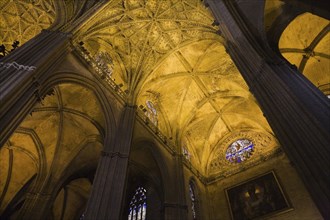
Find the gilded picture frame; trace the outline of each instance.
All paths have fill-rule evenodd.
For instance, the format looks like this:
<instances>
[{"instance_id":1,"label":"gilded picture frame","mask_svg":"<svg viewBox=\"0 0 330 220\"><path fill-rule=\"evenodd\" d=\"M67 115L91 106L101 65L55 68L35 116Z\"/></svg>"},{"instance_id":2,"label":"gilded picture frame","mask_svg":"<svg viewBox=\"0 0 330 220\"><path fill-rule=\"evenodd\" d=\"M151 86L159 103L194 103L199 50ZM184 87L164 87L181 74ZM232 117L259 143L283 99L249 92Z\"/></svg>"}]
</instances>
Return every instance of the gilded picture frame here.
<instances>
[{"instance_id":1,"label":"gilded picture frame","mask_svg":"<svg viewBox=\"0 0 330 220\"><path fill-rule=\"evenodd\" d=\"M229 206L231 217L234 220L262 219L289 211L293 209L276 177L274 171L271 171L264 174L260 175L229 188L225 189L227 199Z\"/></svg>"}]
</instances>

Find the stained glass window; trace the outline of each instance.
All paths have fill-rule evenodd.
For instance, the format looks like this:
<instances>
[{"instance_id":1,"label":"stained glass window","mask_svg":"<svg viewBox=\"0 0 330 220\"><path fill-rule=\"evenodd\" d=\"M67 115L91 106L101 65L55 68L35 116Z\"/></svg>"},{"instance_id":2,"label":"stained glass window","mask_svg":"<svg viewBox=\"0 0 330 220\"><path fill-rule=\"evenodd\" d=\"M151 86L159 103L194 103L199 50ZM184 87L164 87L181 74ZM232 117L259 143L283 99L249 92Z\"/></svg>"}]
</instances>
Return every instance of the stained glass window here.
<instances>
[{"instance_id":1,"label":"stained glass window","mask_svg":"<svg viewBox=\"0 0 330 220\"><path fill-rule=\"evenodd\" d=\"M147 100L146 103L148 109L147 110L145 113L152 123L157 126L158 125L157 112L156 108L155 108L153 103L151 101Z\"/></svg>"},{"instance_id":2,"label":"stained glass window","mask_svg":"<svg viewBox=\"0 0 330 220\"><path fill-rule=\"evenodd\" d=\"M193 219L197 219L196 210L196 198L194 189L194 185L193 182L190 182L189 185L189 190L191 202L191 207L192 215Z\"/></svg>"},{"instance_id":3,"label":"stained glass window","mask_svg":"<svg viewBox=\"0 0 330 220\"><path fill-rule=\"evenodd\" d=\"M145 220L146 218L146 210L147 206L146 201L146 189L142 187L138 187L130 203L129 210L128 220Z\"/></svg>"},{"instance_id":4,"label":"stained glass window","mask_svg":"<svg viewBox=\"0 0 330 220\"><path fill-rule=\"evenodd\" d=\"M229 146L226 152L226 159L231 162L234 163L240 163L248 159L252 154L254 150L254 146L253 142L247 139L238 139Z\"/></svg>"},{"instance_id":5,"label":"stained glass window","mask_svg":"<svg viewBox=\"0 0 330 220\"><path fill-rule=\"evenodd\" d=\"M98 52L95 56L95 60L99 67L100 68L110 77L111 77L113 70L113 64L112 60L110 56L107 52Z\"/></svg>"},{"instance_id":6,"label":"stained glass window","mask_svg":"<svg viewBox=\"0 0 330 220\"><path fill-rule=\"evenodd\" d=\"M83 213L80 217L80 219L78 220L84 220L85 218L85 213Z\"/></svg>"},{"instance_id":7,"label":"stained glass window","mask_svg":"<svg viewBox=\"0 0 330 220\"><path fill-rule=\"evenodd\" d=\"M182 146L182 150L184 157L188 160L190 160L191 156L191 155L187 148L183 147Z\"/></svg>"}]
</instances>

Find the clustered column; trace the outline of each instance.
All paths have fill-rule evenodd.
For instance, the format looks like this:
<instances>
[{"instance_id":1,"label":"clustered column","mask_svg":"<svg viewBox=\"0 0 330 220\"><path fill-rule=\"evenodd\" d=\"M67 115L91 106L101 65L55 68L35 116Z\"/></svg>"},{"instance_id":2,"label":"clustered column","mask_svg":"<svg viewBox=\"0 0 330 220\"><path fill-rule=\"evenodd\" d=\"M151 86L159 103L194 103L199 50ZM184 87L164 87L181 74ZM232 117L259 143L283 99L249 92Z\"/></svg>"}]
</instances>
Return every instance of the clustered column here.
<instances>
[{"instance_id":1,"label":"clustered column","mask_svg":"<svg viewBox=\"0 0 330 220\"><path fill-rule=\"evenodd\" d=\"M93 184L91 196L88 202L85 215L85 219L121 219L121 210L123 201L127 172L129 156L136 114L136 106L126 106L123 108L121 119L118 126L117 131L114 131L115 136L111 142L111 138L107 139L103 152L102 152L98 167Z\"/></svg>"},{"instance_id":2,"label":"clustered column","mask_svg":"<svg viewBox=\"0 0 330 220\"><path fill-rule=\"evenodd\" d=\"M164 212L165 218L166 220L187 219L188 215L188 207L187 207L185 194L187 190L186 190L188 186L185 185L185 179L183 171L184 166L183 162L183 158L182 154L181 154L176 153L173 157L174 166L173 173L174 184L172 185L173 189L172 190L175 195L173 202L166 202L165 200L164 207Z\"/></svg>"},{"instance_id":3,"label":"clustered column","mask_svg":"<svg viewBox=\"0 0 330 220\"><path fill-rule=\"evenodd\" d=\"M330 147L330 107L329 100L299 72L290 66L287 62L263 49L257 41L249 31L245 24L233 8L230 1L208 0L206 3L212 11L216 19L220 24L221 31L226 39L227 49L233 60L258 101L263 112L285 152L295 167L319 209L325 219L330 219L328 208L330 204L330 174L328 170L329 165Z\"/></svg>"},{"instance_id":4,"label":"clustered column","mask_svg":"<svg viewBox=\"0 0 330 220\"><path fill-rule=\"evenodd\" d=\"M0 69L1 73L0 86L0 146L3 146L4 144L23 119L29 112L36 102L41 99L42 93L41 88L43 84L50 76L54 69L62 60L66 56L62 56L68 51L69 45L69 34L57 31L43 30L41 33L23 45L7 56L0 60Z\"/></svg>"}]
</instances>

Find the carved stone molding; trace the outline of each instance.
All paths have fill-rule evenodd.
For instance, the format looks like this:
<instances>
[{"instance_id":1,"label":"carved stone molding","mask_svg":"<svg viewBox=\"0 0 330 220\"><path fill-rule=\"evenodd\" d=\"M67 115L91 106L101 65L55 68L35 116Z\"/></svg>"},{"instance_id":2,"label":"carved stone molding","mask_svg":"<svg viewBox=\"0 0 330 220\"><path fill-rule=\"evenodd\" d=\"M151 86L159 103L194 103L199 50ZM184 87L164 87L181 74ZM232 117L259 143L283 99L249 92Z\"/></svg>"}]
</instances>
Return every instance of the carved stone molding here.
<instances>
[{"instance_id":1,"label":"carved stone molding","mask_svg":"<svg viewBox=\"0 0 330 220\"><path fill-rule=\"evenodd\" d=\"M277 140L272 135L260 132L252 131L237 131L239 132L234 132L229 136L223 139L217 148L209 162L208 167L207 173L210 175L225 175L225 176L233 174L245 169L250 166L260 162L264 159L275 153L279 147ZM240 163L232 163L226 159L226 152L229 146L238 139L247 139L253 142L254 147L254 151L251 157L244 161Z\"/></svg>"}]
</instances>

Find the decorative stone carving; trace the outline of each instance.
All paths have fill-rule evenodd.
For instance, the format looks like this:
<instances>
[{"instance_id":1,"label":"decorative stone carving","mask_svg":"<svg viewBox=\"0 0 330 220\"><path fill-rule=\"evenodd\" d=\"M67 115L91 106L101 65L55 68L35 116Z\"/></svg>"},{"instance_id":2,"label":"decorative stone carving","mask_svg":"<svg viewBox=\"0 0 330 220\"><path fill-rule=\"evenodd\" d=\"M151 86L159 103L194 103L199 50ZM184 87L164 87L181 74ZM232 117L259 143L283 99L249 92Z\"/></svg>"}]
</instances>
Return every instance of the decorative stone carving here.
<instances>
[{"instance_id":1,"label":"decorative stone carving","mask_svg":"<svg viewBox=\"0 0 330 220\"><path fill-rule=\"evenodd\" d=\"M247 168L266 159L278 151L278 143L272 135L260 132L254 131L239 131L233 133L229 136L225 137L221 142L212 155L213 155L208 165L207 172L210 175L221 175L226 176L231 175ZM229 146L238 139L246 139L252 141L254 145L254 151L252 156L248 159L240 163L232 163L226 159L226 152Z\"/></svg>"},{"instance_id":2,"label":"decorative stone carving","mask_svg":"<svg viewBox=\"0 0 330 220\"><path fill-rule=\"evenodd\" d=\"M55 8L54 1L50 0L21 0L9 1L1 1L0 6L0 15L1 23L0 36L0 40L8 49L14 40L18 40L20 43L22 45L29 40L39 33L42 29L46 29L52 24L55 19Z\"/></svg>"},{"instance_id":3,"label":"decorative stone carving","mask_svg":"<svg viewBox=\"0 0 330 220\"><path fill-rule=\"evenodd\" d=\"M107 76L111 77L111 76L113 72L113 64L112 59L108 53L106 52L98 52L95 56L95 60L97 64Z\"/></svg>"},{"instance_id":4,"label":"decorative stone carving","mask_svg":"<svg viewBox=\"0 0 330 220\"><path fill-rule=\"evenodd\" d=\"M212 26L213 19L205 7L197 2L190 1L189 3L184 1L175 2L167 1L150 1L142 2L141 1L111 1L104 10L98 14L96 18L87 23L80 33L79 40L84 41L86 47L93 55L107 47L113 48L124 65L126 74L132 74L132 76L122 76L124 82L134 84L139 82L140 77L144 77L145 73L149 73L163 58L167 54L178 48L182 45L197 39L214 39L219 37L215 33L218 29ZM100 43L99 38L102 38L105 43ZM130 82L126 81L130 78L134 78ZM117 75L119 71L114 71Z\"/></svg>"},{"instance_id":5,"label":"decorative stone carving","mask_svg":"<svg viewBox=\"0 0 330 220\"><path fill-rule=\"evenodd\" d=\"M34 66L27 66L19 64L15 62L8 63L0 62L0 68L7 68L5 69L11 68L11 67L16 69L19 70L32 71L36 69L36 67Z\"/></svg>"}]
</instances>

